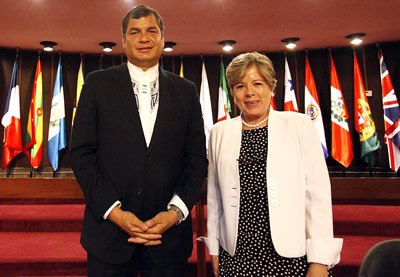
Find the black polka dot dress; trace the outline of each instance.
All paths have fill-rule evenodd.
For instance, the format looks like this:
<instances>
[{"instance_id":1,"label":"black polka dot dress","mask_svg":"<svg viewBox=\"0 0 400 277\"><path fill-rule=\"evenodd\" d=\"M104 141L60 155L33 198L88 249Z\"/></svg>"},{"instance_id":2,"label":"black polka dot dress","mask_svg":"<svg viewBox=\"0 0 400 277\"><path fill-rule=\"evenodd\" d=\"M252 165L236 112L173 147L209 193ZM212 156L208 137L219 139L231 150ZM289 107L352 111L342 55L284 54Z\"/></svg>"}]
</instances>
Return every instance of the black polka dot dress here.
<instances>
[{"instance_id":1,"label":"black polka dot dress","mask_svg":"<svg viewBox=\"0 0 400 277\"><path fill-rule=\"evenodd\" d=\"M232 258L221 246L219 255L220 269L220 276L290 276L297 277L306 275L309 266L306 260L306 256L298 258L289 258L281 257L274 249L270 233L267 190L266 177L266 165L268 137L268 127L249 130L242 130L242 138L239 162L240 188L240 200L239 223L236 251Z\"/></svg>"}]
</instances>

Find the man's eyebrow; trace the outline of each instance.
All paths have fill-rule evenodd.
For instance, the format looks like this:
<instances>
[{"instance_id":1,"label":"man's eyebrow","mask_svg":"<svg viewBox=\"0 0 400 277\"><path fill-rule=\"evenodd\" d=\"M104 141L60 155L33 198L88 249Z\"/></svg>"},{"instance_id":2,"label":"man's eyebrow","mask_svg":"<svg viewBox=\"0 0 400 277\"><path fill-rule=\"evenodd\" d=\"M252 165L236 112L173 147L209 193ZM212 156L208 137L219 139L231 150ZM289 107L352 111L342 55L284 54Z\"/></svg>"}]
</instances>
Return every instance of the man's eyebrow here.
<instances>
[{"instance_id":1,"label":"man's eyebrow","mask_svg":"<svg viewBox=\"0 0 400 277\"><path fill-rule=\"evenodd\" d=\"M129 31L140 31L140 28L136 27L132 27L127 30Z\"/></svg>"},{"instance_id":2,"label":"man's eyebrow","mask_svg":"<svg viewBox=\"0 0 400 277\"><path fill-rule=\"evenodd\" d=\"M143 28L136 27L132 27L128 29L128 33L130 31L141 31L142 29ZM159 29L155 26L151 26L146 29L147 30L157 30Z\"/></svg>"}]
</instances>

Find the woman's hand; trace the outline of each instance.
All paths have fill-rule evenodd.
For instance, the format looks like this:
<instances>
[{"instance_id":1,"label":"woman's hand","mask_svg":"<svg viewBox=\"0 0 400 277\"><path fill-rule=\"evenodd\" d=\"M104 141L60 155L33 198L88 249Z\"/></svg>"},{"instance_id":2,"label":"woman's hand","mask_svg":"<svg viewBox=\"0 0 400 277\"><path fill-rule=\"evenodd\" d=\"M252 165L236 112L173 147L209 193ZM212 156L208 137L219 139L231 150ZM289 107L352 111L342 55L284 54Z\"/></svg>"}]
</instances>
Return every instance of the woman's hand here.
<instances>
[{"instance_id":1,"label":"woman's hand","mask_svg":"<svg viewBox=\"0 0 400 277\"><path fill-rule=\"evenodd\" d=\"M219 256L215 256L211 255L211 260L212 270L214 274L215 277L218 277L219 275Z\"/></svg>"},{"instance_id":2,"label":"woman's hand","mask_svg":"<svg viewBox=\"0 0 400 277\"><path fill-rule=\"evenodd\" d=\"M310 266L306 275L306 277L328 277L328 267L325 265L313 263Z\"/></svg>"}]
</instances>

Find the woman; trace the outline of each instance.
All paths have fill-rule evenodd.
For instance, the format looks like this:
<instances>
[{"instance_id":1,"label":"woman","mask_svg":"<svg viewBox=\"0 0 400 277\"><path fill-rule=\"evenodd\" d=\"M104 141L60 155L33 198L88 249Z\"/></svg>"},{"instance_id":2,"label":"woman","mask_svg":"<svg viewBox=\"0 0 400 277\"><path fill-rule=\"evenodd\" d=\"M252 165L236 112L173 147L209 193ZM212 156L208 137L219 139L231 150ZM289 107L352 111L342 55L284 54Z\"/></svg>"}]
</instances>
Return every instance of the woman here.
<instances>
[{"instance_id":1,"label":"woman","mask_svg":"<svg viewBox=\"0 0 400 277\"><path fill-rule=\"evenodd\" d=\"M207 238L201 238L207 245L211 257L213 272L217 276L331 276L330 268L339 262L342 240L333 238L333 231L330 184L322 149L317 132L310 119L304 114L275 111L269 107L276 85L275 72L271 61L265 56L258 53L246 53L235 57L227 69L227 82L236 104L242 112L241 116L216 124L211 131L208 156L209 160L207 212Z\"/></svg>"}]
</instances>

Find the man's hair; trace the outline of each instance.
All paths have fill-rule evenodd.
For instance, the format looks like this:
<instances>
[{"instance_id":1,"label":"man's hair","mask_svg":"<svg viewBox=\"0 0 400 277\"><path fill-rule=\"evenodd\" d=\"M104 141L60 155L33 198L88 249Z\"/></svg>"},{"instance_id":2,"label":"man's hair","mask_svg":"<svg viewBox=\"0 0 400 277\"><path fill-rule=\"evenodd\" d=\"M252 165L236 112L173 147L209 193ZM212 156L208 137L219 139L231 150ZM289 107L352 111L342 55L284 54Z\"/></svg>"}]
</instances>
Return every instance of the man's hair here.
<instances>
[{"instance_id":1,"label":"man's hair","mask_svg":"<svg viewBox=\"0 0 400 277\"><path fill-rule=\"evenodd\" d=\"M159 15L157 11L145 5L139 5L135 6L126 14L122 20L122 30L123 36L125 39L128 23L131 18L138 19L146 16L153 15L156 19L162 35L163 35L164 31L164 25L162 17Z\"/></svg>"}]
</instances>

